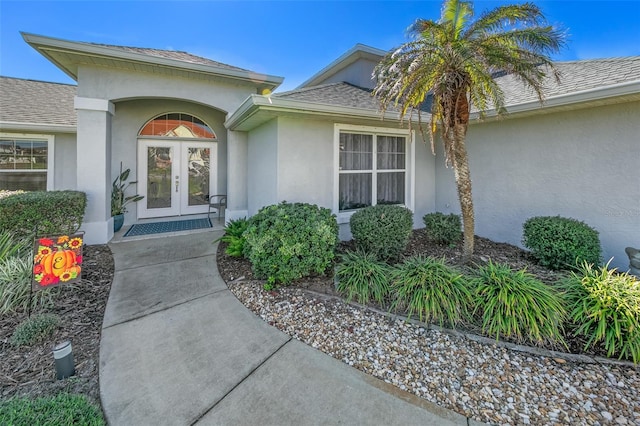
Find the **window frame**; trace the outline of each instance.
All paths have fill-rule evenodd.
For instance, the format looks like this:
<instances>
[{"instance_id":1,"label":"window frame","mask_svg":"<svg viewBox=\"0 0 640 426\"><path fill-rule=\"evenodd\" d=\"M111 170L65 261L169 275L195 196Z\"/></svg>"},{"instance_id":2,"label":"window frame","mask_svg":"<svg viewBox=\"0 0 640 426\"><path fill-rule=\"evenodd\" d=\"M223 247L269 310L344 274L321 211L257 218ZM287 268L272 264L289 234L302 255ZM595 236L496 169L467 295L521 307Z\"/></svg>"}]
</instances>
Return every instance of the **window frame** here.
<instances>
[{"instance_id":1,"label":"window frame","mask_svg":"<svg viewBox=\"0 0 640 426\"><path fill-rule=\"evenodd\" d=\"M54 167L55 149L55 136L51 134L13 133L0 132L0 138L5 139L20 140L47 141L47 166L46 170L30 170L31 172L40 173L46 173L46 190L50 191L54 190L54 181L55 171ZM24 172L24 170L20 170L0 169L0 173L7 173Z\"/></svg>"},{"instance_id":2,"label":"window frame","mask_svg":"<svg viewBox=\"0 0 640 426\"><path fill-rule=\"evenodd\" d=\"M405 152L405 168L396 170L405 172L405 201L403 205L413 211L414 207L415 165L415 131L410 131L406 129L389 128L372 126L355 125L335 123L334 126L334 156L333 211L337 218L339 224L348 223L352 214L358 211L359 209L344 211L339 211L339 181L341 172L340 167L340 133L351 133L373 135L372 144L372 169L363 172L372 172L372 205L376 205L378 200L374 196L377 186L377 174L391 171L385 169L380 173L377 169L377 136L389 136L404 137L407 145ZM345 173L354 173L360 171L354 170L350 170Z\"/></svg>"}]
</instances>

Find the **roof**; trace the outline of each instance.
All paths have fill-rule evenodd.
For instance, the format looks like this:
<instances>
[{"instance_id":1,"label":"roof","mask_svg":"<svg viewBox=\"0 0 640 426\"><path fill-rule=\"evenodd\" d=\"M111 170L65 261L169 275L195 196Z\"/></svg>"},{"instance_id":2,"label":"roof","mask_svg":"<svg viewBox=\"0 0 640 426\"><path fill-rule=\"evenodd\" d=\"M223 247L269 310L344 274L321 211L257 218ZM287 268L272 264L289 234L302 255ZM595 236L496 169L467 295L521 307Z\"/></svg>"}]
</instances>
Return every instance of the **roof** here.
<instances>
[{"instance_id":1,"label":"roof","mask_svg":"<svg viewBox=\"0 0 640 426\"><path fill-rule=\"evenodd\" d=\"M24 123L30 126L37 125L50 128L63 127L58 130L71 131L77 124L76 112L74 108L74 98L76 94L76 85L54 83L8 77L0 77L0 123L3 129L10 128L20 129L19 123Z\"/></svg>"},{"instance_id":2,"label":"roof","mask_svg":"<svg viewBox=\"0 0 640 426\"><path fill-rule=\"evenodd\" d=\"M560 74L560 83L549 72L543 83L545 98L550 99L555 97L634 82L640 82L640 56L628 57L558 62L554 63ZM496 79L504 92L505 106L521 104L531 102L538 102L537 95L531 89L527 88L512 75L507 75Z\"/></svg>"},{"instance_id":3,"label":"roof","mask_svg":"<svg viewBox=\"0 0 640 426\"><path fill-rule=\"evenodd\" d=\"M340 106L358 108L378 110L379 104L376 98L372 96L372 89L363 88L346 82L341 82L337 83L330 83L311 87L301 88L290 91L272 94L272 98L280 98L285 99L319 103L323 104Z\"/></svg>"},{"instance_id":4,"label":"roof","mask_svg":"<svg viewBox=\"0 0 640 426\"><path fill-rule=\"evenodd\" d=\"M259 91L268 90L272 91L282 83L283 77L274 76L251 71L232 66L184 52L167 50L119 46L72 41L26 33L22 33L24 40L73 79L77 80L79 67L83 65L122 69L135 72L143 72L190 78L200 78L238 82L239 81L255 86Z\"/></svg>"},{"instance_id":5,"label":"roof","mask_svg":"<svg viewBox=\"0 0 640 426\"><path fill-rule=\"evenodd\" d=\"M151 48L147 48L123 46L93 43L88 43L93 45L106 47L111 49L120 50L124 52L130 52L144 55L180 61L189 63L212 66L224 69L249 72L250 70L245 69L212 60L207 58L194 55L184 51L166 50Z\"/></svg>"}]
</instances>

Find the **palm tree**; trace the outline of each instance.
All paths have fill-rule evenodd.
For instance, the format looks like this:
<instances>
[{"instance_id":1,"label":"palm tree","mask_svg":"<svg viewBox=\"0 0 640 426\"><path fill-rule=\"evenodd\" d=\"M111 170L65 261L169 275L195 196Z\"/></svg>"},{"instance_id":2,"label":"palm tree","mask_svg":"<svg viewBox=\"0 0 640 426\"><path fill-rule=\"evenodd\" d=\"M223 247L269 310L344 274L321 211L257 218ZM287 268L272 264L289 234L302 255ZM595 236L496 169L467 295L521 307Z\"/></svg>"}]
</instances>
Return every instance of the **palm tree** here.
<instances>
[{"instance_id":1,"label":"palm tree","mask_svg":"<svg viewBox=\"0 0 640 426\"><path fill-rule=\"evenodd\" d=\"M446 162L453 167L463 222L463 261L468 261L474 251L474 216L471 180L465 141L472 106L481 113L492 108L499 114L504 111L504 96L495 78L506 73L511 74L535 91L541 103L543 101L542 80L550 71L558 80L559 76L548 55L559 51L564 43L564 34L546 23L543 13L535 4L507 5L485 12L475 21L472 1L445 0L439 22L419 19L408 29L413 39L393 50L374 69L373 76L377 81L374 93L380 101L383 112L392 104L399 109L403 119L408 116L410 125L415 111L418 115L419 125L423 127L420 118L421 108L430 108L431 116L429 130L432 151L435 155L434 136L438 126L443 142Z\"/></svg>"}]
</instances>

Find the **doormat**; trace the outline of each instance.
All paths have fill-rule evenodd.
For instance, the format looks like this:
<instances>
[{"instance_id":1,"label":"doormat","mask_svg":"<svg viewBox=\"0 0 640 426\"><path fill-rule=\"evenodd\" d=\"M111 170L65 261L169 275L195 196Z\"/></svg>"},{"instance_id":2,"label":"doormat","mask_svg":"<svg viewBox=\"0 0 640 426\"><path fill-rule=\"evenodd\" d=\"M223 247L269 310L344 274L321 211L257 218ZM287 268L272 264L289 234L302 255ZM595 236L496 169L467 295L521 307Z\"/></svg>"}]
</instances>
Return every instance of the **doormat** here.
<instances>
[{"instance_id":1,"label":"doormat","mask_svg":"<svg viewBox=\"0 0 640 426\"><path fill-rule=\"evenodd\" d=\"M130 229L125 233L124 237L138 236L161 233L175 232L207 228L211 228L212 224L208 218L204 218L202 219L194 219L177 221L159 222L155 223L137 224L132 225Z\"/></svg>"}]
</instances>

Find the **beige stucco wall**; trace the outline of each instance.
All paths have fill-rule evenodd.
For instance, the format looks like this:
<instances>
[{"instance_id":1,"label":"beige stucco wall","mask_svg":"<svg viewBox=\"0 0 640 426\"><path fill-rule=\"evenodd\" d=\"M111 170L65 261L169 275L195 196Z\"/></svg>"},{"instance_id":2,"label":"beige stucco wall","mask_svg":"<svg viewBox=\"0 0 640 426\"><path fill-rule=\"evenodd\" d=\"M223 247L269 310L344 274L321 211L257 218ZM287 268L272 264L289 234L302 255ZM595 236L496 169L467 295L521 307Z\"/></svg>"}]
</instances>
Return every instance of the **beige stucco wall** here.
<instances>
[{"instance_id":1,"label":"beige stucco wall","mask_svg":"<svg viewBox=\"0 0 640 426\"><path fill-rule=\"evenodd\" d=\"M585 222L600 233L604 260L614 257L613 265L627 270L628 259L624 251L625 246L640 247L640 147L638 136L640 119L640 102L632 102L550 114L471 125L467 135L476 217L476 234L498 241L520 245L523 222L530 217L543 215L571 217ZM445 168L441 155L437 162L436 210L446 212L460 212L452 169Z\"/></svg>"},{"instance_id":2,"label":"beige stucco wall","mask_svg":"<svg viewBox=\"0 0 640 426\"><path fill-rule=\"evenodd\" d=\"M247 152L248 165L247 172L247 185L248 211L249 217L253 215L262 207L268 205L275 204L283 200L278 198L278 123L276 118L252 130L248 135Z\"/></svg>"},{"instance_id":3,"label":"beige stucco wall","mask_svg":"<svg viewBox=\"0 0 640 426\"><path fill-rule=\"evenodd\" d=\"M190 114L196 116L209 124L217 137L217 160L216 172L218 188L213 193L226 193L227 161L226 151L227 131L223 124L225 116L221 111L199 104L169 99L140 99L119 102L115 103L115 112L112 122L112 143L111 175L113 180L119 174L120 161L123 161L123 169L131 168L130 182L137 180L138 148L138 133L145 123L157 115L172 112L178 112ZM135 223L137 212L137 206L130 205L125 216L125 223ZM135 186L131 186L131 191L135 191Z\"/></svg>"}]
</instances>

